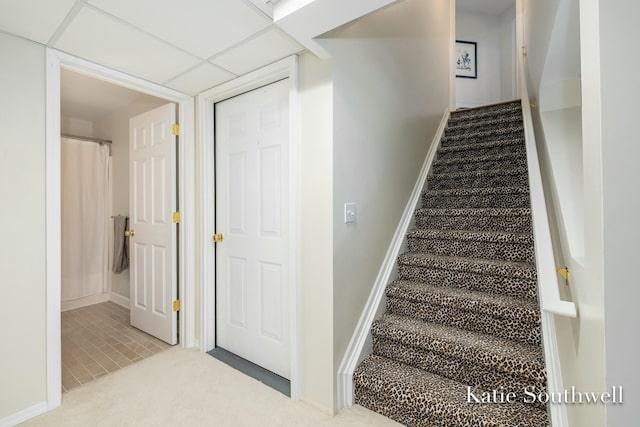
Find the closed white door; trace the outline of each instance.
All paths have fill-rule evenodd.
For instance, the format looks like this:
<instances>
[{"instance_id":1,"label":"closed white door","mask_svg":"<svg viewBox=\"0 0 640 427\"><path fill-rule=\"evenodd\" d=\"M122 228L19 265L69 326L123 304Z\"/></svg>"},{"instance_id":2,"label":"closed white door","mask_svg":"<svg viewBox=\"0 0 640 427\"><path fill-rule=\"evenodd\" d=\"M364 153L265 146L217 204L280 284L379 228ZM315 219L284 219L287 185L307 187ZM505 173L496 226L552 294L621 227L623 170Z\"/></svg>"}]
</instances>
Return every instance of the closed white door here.
<instances>
[{"instance_id":1,"label":"closed white door","mask_svg":"<svg viewBox=\"0 0 640 427\"><path fill-rule=\"evenodd\" d=\"M130 265L130 321L132 325L172 345L177 343L177 312L173 310L173 301L177 299L176 252L176 242L177 226L173 222L173 213L176 209L176 138L171 130L176 121L176 109L174 104L168 104L130 119L129 176L130 223L128 228L133 235L129 237Z\"/></svg>"},{"instance_id":2,"label":"closed white door","mask_svg":"<svg viewBox=\"0 0 640 427\"><path fill-rule=\"evenodd\" d=\"M249 92L219 103L215 105L216 142L216 232L224 236L216 247L216 345L288 379L290 375L289 279L289 225L288 221L289 201L289 122L288 82L284 80Z\"/></svg>"}]
</instances>

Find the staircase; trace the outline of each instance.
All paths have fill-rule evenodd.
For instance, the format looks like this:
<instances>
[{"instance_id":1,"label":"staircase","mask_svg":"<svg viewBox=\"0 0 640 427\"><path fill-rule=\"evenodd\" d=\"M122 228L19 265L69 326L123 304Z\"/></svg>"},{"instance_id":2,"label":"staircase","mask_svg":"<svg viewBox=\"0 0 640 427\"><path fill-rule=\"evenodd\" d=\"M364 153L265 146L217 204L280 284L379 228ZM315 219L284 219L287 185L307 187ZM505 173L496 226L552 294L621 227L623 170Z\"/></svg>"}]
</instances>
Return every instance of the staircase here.
<instances>
[{"instance_id":1,"label":"staircase","mask_svg":"<svg viewBox=\"0 0 640 427\"><path fill-rule=\"evenodd\" d=\"M398 279L386 286L387 312L372 324L373 352L357 367L354 377L355 402L408 426L499 426L540 427L548 425L546 406L524 392L546 392L546 376L541 341L540 314L537 297L534 252L521 104L517 101L452 113L423 195L423 207L414 212L416 228L407 234L408 251L398 257Z\"/></svg>"}]
</instances>

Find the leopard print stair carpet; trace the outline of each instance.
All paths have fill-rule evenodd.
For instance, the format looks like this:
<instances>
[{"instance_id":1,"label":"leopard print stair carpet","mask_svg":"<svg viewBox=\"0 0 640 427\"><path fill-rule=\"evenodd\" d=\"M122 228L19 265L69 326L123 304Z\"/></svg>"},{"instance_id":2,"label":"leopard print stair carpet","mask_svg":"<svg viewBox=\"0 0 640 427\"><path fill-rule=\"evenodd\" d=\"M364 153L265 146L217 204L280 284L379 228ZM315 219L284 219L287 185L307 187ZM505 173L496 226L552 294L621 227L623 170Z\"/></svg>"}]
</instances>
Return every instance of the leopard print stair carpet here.
<instances>
[{"instance_id":1,"label":"leopard print stair carpet","mask_svg":"<svg viewBox=\"0 0 640 427\"><path fill-rule=\"evenodd\" d=\"M373 353L360 364L354 375L355 401L360 404L408 426L432 427L497 426L543 427L549 424L545 405L530 398L531 394L546 391L546 375L541 347L540 312L537 300L537 288L523 124L520 101L456 112L451 115L422 198L422 207L415 212L415 228L407 233L408 251L398 257L398 277L386 289L387 312L372 325Z\"/></svg>"}]
</instances>

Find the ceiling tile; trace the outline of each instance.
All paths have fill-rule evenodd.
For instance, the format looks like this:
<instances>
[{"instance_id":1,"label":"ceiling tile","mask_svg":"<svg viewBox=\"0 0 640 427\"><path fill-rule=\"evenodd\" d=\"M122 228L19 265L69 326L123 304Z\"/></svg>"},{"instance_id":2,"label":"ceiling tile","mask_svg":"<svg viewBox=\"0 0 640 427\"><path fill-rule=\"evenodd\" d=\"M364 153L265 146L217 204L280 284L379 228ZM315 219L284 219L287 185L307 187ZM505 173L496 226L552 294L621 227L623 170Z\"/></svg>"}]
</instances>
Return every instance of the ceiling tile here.
<instances>
[{"instance_id":1,"label":"ceiling tile","mask_svg":"<svg viewBox=\"0 0 640 427\"><path fill-rule=\"evenodd\" d=\"M239 75L246 73L302 50L301 46L290 39L278 30L274 28L257 37L252 39L233 49L217 57L210 61L217 65Z\"/></svg>"},{"instance_id":2,"label":"ceiling tile","mask_svg":"<svg viewBox=\"0 0 640 427\"><path fill-rule=\"evenodd\" d=\"M205 63L170 81L166 85L172 88L188 94L195 95L203 91L226 81L233 79L235 75L221 69L210 64Z\"/></svg>"},{"instance_id":3,"label":"ceiling tile","mask_svg":"<svg viewBox=\"0 0 640 427\"><path fill-rule=\"evenodd\" d=\"M158 37L202 58L207 58L221 51L271 25L271 20L255 8L241 0L137 0L133 8L130 0L90 0L90 3Z\"/></svg>"},{"instance_id":4,"label":"ceiling tile","mask_svg":"<svg viewBox=\"0 0 640 427\"><path fill-rule=\"evenodd\" d=\"M56 48L100 64L159 83L163 82L199 63L198 59L166 44L156 39L90 8L84 7L55 44Z\"/></svg>"},{"instance_id":5,"label":"ceiling tile","mask_svg":"<svg viewBox=\"0 0 640 427\"><path fill-rule=\"evenodd\" d=\"M75 4L75 0L58 0L54 1L48 0L0 0L0 29L41 43L46 44L56 31L58 27Z\"/></svg>"},{"instance_id":6,"label":"ceiling tile","mask_svg":"<svg viewBox=\"0 0 640 427\"><path fill-rule=\"evenodd\" d=\"M272 18L273 16L273 7L272 3L268 0L248 0L257 7L263 12L267 15Z\"/></svg>"}]
</instances>

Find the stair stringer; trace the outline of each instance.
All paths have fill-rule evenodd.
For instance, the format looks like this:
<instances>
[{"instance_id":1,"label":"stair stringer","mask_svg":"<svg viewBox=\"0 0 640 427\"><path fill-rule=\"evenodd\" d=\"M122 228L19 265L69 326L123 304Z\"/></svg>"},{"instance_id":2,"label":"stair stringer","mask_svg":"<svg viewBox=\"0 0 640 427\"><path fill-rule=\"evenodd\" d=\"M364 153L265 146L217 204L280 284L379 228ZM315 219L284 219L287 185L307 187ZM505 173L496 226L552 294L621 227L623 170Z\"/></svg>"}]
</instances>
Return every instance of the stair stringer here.
<instances>
[{"instance_id":1,"label":"stair stringer","mask_svg":"<svg viewBox=\"0 0 640 427\"><path fill-rule=\"evenodd\" d=\"M372 346L371 327L375 319L381 316L386 308L385 289L397 272L397 259L402 250L406 248L406 234L414 224L414 215L417 208L430 171L450 116L448 109L443 115L409 199L399 222L373 286L337 372L337 410L354 405L353 375L358 364L367 356L372 353Z\"/></svg>"}]
</instances>

